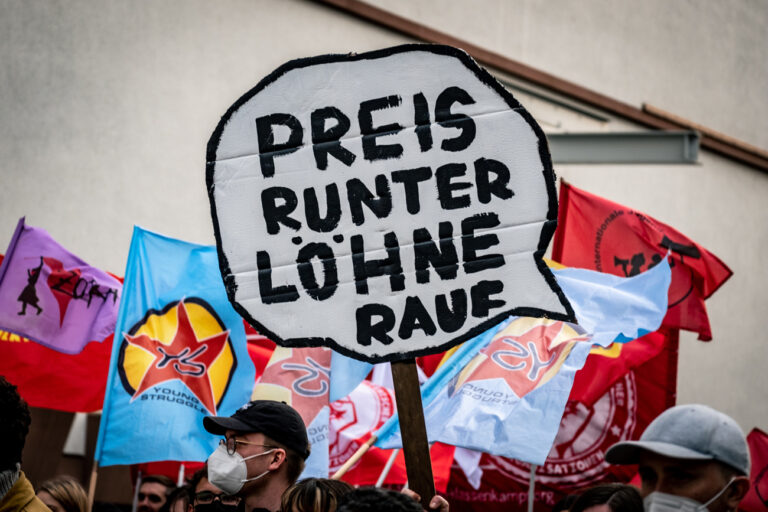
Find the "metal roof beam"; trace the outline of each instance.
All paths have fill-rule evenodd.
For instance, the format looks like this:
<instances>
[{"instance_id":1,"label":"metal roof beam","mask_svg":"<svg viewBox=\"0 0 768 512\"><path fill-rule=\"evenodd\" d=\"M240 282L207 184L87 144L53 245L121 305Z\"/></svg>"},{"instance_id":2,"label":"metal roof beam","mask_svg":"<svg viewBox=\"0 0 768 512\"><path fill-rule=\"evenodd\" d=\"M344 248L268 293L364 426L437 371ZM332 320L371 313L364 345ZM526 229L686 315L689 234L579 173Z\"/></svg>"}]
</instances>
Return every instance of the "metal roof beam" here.
<instances>
[{"instance_id":1,"label":"metal roof beam","mask_svg":"<svg viewBox=\"0 0 768 512\"><path fill-rule=\"evenodd\" d=\"M553 161L562 164L693 164L697 162L700 138L696 131L655 131L651 132L546 133Z\"/></svg>"}]
</instances>

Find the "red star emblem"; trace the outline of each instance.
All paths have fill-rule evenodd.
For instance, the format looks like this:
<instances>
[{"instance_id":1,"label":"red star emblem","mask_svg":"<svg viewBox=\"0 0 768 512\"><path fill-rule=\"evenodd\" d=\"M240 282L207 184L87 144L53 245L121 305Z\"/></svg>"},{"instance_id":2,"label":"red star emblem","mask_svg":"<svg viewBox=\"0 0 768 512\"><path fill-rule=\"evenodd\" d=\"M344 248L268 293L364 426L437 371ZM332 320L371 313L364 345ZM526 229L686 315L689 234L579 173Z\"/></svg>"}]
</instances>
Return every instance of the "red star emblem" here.
<instances>
[{"instance_id":1,"label":"red star emblem","mask_svg":"<svg viewBox=\"0 0 768 512\"><path fill-rule=\"evenodd\" d=\"M59 306L60 320L60 326L63 326L63 320L66 314L67 308L75 293L75 288L81 276L81 272L78 268L65 270L61 261L54 258L45 257L44 261L51 271L47 279L47 283Z\"/></svg>"},{"instance_id":2,"label":"red star emblem","mask_svg":"<svg viewBox=\"0 0 768 512\"><path fill-rule=\"evenodd\" d=\"M229 331L224 331L202 340L198 339L193 329L183 302L179 302L176 307L178 319L178 327L171 344L166 344L145 334L134 336L124 334L125 340L130 344L143 349L152 354L155 358L146 371L132 398L133 401L145 391L161 383L175 379L181 380L212 415L216 415L216 406L208 371L209 367L222 351L229 337Z\"/></svg>"}]
</instances>

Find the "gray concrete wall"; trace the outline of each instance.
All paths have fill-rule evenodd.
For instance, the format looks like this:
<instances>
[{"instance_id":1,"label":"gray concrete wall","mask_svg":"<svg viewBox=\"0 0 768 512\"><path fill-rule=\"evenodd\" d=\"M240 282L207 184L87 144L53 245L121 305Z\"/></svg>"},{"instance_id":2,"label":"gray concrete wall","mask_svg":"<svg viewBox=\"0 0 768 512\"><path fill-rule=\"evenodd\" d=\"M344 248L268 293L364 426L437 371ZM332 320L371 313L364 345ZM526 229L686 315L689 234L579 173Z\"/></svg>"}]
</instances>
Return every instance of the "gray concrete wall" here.
<instances>
[{"instance_id":1,"label":"gray concrete wall","mask_svg":"<svg viewBox=\"0 0 768 512\"><path fill-rule=\"evenodd\" d=\"M373 4L579 84L637 106L646 102L764 148L768 147L768 103L764 89L768 83L768 4L760 0L729 1L663 0L588 0L575 2L567 0L477 0L470 2L459 0L432 1L380 0Z\"/></svg>"},{"instance_id":2,"label":"gray concrete wall","mask_svg":"<svg viewBox=\"0 0 768 512\"><path fill-rule=\"evenodd\" d=\"M46 228L58 241L90 263L122 274L133 224L198 243L214 242L204 182L205 149L208 137L229 105L275 67L292 58L331 52L362 51L407 42L405 38L317 4L298 0L146 1L110 0L36 1L0 1L0 248L6 247L18 218L25 214L30 224ZM761 146L768 147L766 87L768 83L768 61L765 57L768 11L766 2L697 2L521 1L485 0L481 2L385 0L381 6L637 106L645 101ZM559 166L558 172L575 185L639 209L681 230L721 257L736 274L708 303L715 340L706 345L685 334L681 342L679 401L708 403L733 415L745 429L768 425L766 360L768 349L762 315L766 307L766 266L761 255L768 253L768 211L762 203L768 192L768 175L705 152L697 166ZM546 131L641 129L616 119L601 124L531 99Z\"/></svg>"}]
</instances>

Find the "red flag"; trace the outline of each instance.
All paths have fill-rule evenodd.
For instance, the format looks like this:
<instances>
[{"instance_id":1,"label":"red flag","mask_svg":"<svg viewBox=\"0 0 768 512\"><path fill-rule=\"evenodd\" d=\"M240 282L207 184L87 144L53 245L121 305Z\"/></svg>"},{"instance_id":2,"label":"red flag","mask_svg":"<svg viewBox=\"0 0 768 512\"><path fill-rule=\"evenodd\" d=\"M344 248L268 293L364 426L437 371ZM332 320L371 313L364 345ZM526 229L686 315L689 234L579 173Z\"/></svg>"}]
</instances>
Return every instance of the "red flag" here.
<instances>
[{"instance_id":1,"label":"red flag","mask_svg":"<svg viewBox=\"0 0 768 512\"><path fill-rule=\"evenodd\" d=\"M112 346L112 334L102 342L89 342L80 353L72 355L59 352L6 331L0 331L0 374L6 377L8 381L17 386L20 394L30 406L72 412L93 412L102 408Z\"/></svg>"},{"instance_id":2,"label":"red flag","mask_svg":"<svg viewBox=\"0 0 768 512\"><path fill-rule=\"evenodd\" d=\"M576 374L569 398L570 401L580 402L590 407L612 387L614 383L623 377L632 369L639 366L657 355L664 349L667 335L663 332L656 331L648 334L629 343L613 343L608 348L593 347L583 368Z\"/></svg>"},{"instance_id":3,"label":"red flag","mask_svg":"<svg viewBox=\"0 0 768 512\"><path fill-rule=\"evenodd\" d=\"M553 259L565 265L596 270L626 277L636 275L659 262L667 252L671 252L672 281L669 290L669 307L664 322L665 327L697 331L700 340L709 341L712 337L704 301L716 291L732 274L731 270L713 254L673 228L639 212L561 182L559 218L553 246Z\"/></svg>"},{"instance_id":4,"label":"red flag","mask_svg":"<svg viewBox=\"0 0 768 512\"><path fill-rule=\"evenodd\" d=\"M139 470L143 478L149 475L163 475L169 477L176 483L179 475L180 466L184 464L184 476L185 480L191 479L194 474L204 466L204 462L190 462L168 461L157 461L153 462L131 465L130 467L131 479L134 486L136 482Z\"/></svg>"},{"instance_id":5,"label":"red flag","mask_svg":"<svg viewBox=\"0 0 768 512\"><path fill-rule=\"evenodd\" d=\"M750 453L751 467L750 478L751 486L747 494L740 504L739 509L748 512L764 512L768 511L768 434L756 428L751 431L747 437Z\"/></svg>"},{"instance_id":6,"label":"red flag","mask_svg":"<svg viewBox=\"0 0 768 512\"><path fill-rule=\"evenodd\" d=\"M619 377L608 390L591 405L569 400L554 444L545 464L536 469L534 511L549 511L555 503L570 493L604 482L629 482L636 473L636 466L613 466L606 463L603 456L608 447L621 440L638 438L649 423L664 410L674 404L675 398L677 355L677 339L671 335L657 355ZM451 507L461 511L494 512L526 508L531 466L516 460L483 454L480 463L483 475L480 487L475 490L466 480L463 471L454 465L447 494Z\"/></svg>"},{"instance_id":7,"label":"red flag","mask_svg":"<svg viewBox=\"0 0 768 512\"><path fill-rule=\"evenodd\" d=\"M276 347L275 343L259 333L249 324L245 321L243 321L244 324L249 355L254 364L255 370L255 381L258 382L262 376Z\"/></svg>"}]
</instances>

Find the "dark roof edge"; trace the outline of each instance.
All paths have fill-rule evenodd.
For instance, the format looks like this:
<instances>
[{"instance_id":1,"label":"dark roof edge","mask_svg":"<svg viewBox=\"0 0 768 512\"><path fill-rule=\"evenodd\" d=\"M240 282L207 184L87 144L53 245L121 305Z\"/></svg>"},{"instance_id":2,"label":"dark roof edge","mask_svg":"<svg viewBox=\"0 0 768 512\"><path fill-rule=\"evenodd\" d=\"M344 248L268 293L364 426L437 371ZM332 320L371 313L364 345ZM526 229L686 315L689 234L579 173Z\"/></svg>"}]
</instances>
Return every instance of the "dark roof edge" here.
<instances>
[{"instance_id":1,"label":"dark roof edge","mask_svg":"<svg viewBox=\"0 0 768 512\"><path fill-rule=\"evenodd\" d=\"M648 127L661 130L678 130L682 128L695 128L701 133L700 145L704 148L749 166L768 172L768 158L764 151L727 136L715 136L716 132L691 122L681 122L679 117L675 122L667 118L659 116L540 70L474 44L358 0L312 0L319 3L334 7L344 12L413 38L430 43L443 44L463 49L479 62L587 104Z\"/></svg>"}]
</instances>

